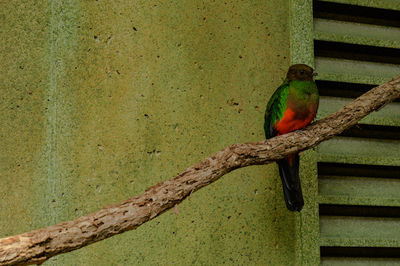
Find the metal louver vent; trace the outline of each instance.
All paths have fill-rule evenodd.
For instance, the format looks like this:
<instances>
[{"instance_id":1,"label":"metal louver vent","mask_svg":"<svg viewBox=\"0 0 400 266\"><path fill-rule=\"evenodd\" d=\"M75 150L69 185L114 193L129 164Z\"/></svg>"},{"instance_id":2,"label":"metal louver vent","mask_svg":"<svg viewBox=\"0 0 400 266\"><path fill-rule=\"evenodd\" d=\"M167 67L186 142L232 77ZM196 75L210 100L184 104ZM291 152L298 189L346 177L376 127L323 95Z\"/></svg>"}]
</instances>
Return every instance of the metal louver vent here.
<instances>
[{"instance_id":1,"label":"metal louver vent","mask_svg":"<svg viewBox=\"0 0 400 266\"><path fill-rule=\"evenodd\" d=\"M400 265L400 102L397 101L363 119L360 124L344 132L339 136L318 146L318 188L321 265ZM319 119L335 111L355 98L373 87L386 81L400 73L400 5L391 6L389 0L376 1L320 0L313 2L314 30L314 48L315 64L319 74L318 86L321 94ZM361 5L350 5L356 2Z\"/></svg>"}]
</instances>

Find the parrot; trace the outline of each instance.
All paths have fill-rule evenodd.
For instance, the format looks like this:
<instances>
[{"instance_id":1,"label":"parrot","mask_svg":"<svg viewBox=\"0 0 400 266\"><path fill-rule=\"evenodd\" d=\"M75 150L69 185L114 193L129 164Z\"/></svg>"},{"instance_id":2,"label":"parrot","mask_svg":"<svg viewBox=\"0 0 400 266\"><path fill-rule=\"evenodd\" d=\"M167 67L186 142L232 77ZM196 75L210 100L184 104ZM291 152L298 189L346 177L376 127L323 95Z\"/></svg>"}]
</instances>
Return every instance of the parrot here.
<instances>
[{"instance_id":1,"label":"parrot","mask_svg":"<svg viewBox=\"0 0 400 266\"><path fill-rule=\"evenodd\" d=\"M303 64L296 64L289 67L286 77L281 86L278 87L269 100L267 106L264 119L264 128L266 139L302 129L311 123L315 117L318 109L319 101L319 94L314 78L317 74L310 66ZM280 176L282 183L286 206L288 210L300 212L304 206L304 202L299 175L299 153L295 153L277 161Z\"/></svg>"}]
</instances>

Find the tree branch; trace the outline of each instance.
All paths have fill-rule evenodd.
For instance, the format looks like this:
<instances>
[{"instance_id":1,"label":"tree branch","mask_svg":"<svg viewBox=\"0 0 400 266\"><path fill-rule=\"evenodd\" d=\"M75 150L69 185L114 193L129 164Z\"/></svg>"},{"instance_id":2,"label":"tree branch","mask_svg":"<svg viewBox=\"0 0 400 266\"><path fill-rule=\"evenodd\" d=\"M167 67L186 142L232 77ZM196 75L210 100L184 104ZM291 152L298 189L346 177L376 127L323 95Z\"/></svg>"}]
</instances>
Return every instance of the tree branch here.
<instances>
[{"instance_id":1,"label":"tree branch","mask_svg":"<svg viewBox=\"0 0 400 266\"><path fill-rule=\"evenodd\" d=\"M66 222L18 235L0 239L0 265L30 264L41 263L56 255L74 250L123 232L134 229L164 212L185 199L188 195L217 180L224 175L238 168L254 165L266 164L282 158L289 154L311 148L323 141L331 138L357 122L371 112L381 108L395 99L400 97L400 75L392 80L369 91L335 113L328 117L318 121L302 131L291 133L255 143L248 143L232 145L218 152L186 170L174 178L157 184L149 188L142 194L115 205L108 206L94 213Z\"/></svg>"}]
</instances>

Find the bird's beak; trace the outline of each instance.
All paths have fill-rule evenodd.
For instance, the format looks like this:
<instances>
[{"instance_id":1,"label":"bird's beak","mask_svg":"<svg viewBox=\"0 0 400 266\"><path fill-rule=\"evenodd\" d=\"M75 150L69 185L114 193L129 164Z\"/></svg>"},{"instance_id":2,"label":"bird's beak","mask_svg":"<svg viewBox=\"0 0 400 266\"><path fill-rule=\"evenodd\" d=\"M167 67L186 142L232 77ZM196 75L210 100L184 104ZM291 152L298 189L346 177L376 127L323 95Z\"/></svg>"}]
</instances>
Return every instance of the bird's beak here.
<instances>
[{"instance_id":1,"label":"bird's beak","mask_svg":"<svg viewBox=\"0 0 400 266\"><path fill-rule=\"evenodd\" d=\"M313 75L314 76L318 76L318 73L317 72L313 72L312 76Z\"/></svg>"}]
</instances>

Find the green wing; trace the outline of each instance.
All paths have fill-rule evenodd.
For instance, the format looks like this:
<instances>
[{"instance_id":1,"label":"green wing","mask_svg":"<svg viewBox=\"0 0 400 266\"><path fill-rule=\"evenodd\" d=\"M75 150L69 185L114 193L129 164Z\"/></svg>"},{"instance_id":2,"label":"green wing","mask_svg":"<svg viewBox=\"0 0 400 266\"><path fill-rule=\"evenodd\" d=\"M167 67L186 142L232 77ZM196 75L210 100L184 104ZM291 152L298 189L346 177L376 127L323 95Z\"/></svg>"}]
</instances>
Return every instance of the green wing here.
<instances>
[{"instance_id":1,"label":"green wing","mask_svg":"<svg viewBox=\"0 0 400 266\"><path fill-rule=\"evenodd\" d=\"M287 106L287 100L289 93L289 83L286 79L281 86L276 90L268 102L265 114L264 121L264 128L265 134L267 139L276 136L276 132L273 128L276 122L282 118Z\"/></svg>"}]
</instances>

